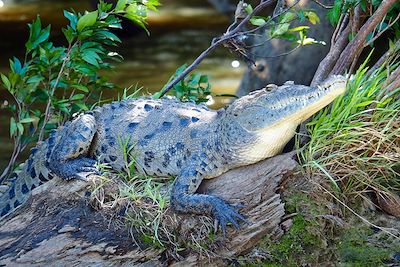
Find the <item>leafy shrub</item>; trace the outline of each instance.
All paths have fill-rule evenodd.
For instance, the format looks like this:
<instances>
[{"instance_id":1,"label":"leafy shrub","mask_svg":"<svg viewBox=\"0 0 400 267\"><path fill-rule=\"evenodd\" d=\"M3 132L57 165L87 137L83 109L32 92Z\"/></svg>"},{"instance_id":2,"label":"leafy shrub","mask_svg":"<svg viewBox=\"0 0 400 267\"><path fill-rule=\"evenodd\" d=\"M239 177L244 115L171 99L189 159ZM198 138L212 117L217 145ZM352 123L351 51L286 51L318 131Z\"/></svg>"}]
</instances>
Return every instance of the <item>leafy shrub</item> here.
<instances>
[{"instance_id":1,"label":"leafy shrub","mask_svg":"<svg viewBox=\"0 0 400 267\"><path fill-rule=\"evenodd\" d=\"M2 84L13 97L15 102L5 107L13 113L10 119L10 135L14 142L14 150L9 163L1 177L4 178L11 171L18 156L30 143L43 140L49 130L55 128L70 118L74 113L86 110L100 99L102 90L115 88L116 86L108 82L106 77L99 76L99 70L108 70L113 68L112 61L119 61L123 58L117 53L109 49L117 45L122 41L110 30L121 27L119 17L125 17L144 28L148 10L155 10L158 5L158 0L119 0L115 6L100 1L97 10L83 14L75 12L64 11L64 16L69 20L69 24L62 31L66 39L68 46L56 46L49 40L50 34L50 26L42 28L40 16L29 26L30 30L29 39L26 44L26 52L23 60L14 57L10 62L10 71L9 75L1 74Z\"/></svg>"}]
</instances>

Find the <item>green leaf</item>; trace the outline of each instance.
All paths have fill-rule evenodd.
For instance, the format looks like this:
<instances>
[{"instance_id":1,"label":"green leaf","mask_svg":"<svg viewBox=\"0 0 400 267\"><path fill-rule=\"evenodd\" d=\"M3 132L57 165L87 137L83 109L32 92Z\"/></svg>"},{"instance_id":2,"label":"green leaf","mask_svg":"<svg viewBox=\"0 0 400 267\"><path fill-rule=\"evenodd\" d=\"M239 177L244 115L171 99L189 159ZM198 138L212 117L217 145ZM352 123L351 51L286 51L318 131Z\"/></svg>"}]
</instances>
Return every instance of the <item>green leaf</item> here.
<instances>
[{"instance_id":1,"label":"green leaf","mask_svg":"<svg viewBox=\"0 0 400 267\"><path fill-rule=\"evenodd\" d=\"M73 13L69 12L65 10L64 11L64 15L70 22L70 27L74 30L76 30L76 27L78 20L77 16Z\"/></svg>"},{"instance_id":2,"label":"green leaf","mask_svg":"<svg viewBox=\"0 0 400 267\"><path fill-rule=\"evenodd\" d=\"M255 17L257 16L253 17L250 19L250 23L255 26L261 26L265 24L266 24L266 23L265 19L261 17Z\"/></svg>"},{"instance_id":3,"label":"green leaf","mask_svg":"<svg viewBox=\"0 0 400 267\"><path fill-rule=\"evenodd\" d=\"M320 22L320 19L316 13L312 11L309 11L305 12L305 15L312 24L315 25L315 24Z\"/></svg>"},{"instance_id":4,"label":"green leaf","mask_svg":"<svg viewBox=\"0 0 400 267\"><path fill-rule=\"evenodd\" d=\"M27 117L29 118L25 118L21 120L20 119L20 123L23 123L21 124L26 123L30 123L36 121L36 119L31 117Z\"/></svg>"},{"instance_id":5,"label":"green leaf","mask_svg":"<svg viewBox=\"0 0 400 267\"><path fill-rule=\"evenodd\" d=\"M288 23L285 23L281 24L277 25L277 26L273 31L272 36L275 37L273 36L278 36L283 34L287 32L289 28L290 24Z\"/></svg>"},{"instance_id":6,"label":"green leaf","mask_svg":"<svg viewBox=\"0 0 400 267\"><path fill-rule=\"evenodd\" d=\"M162 93L161 92L157 92L153 94L153 99L159 99L161 97Z\"/></svg>"},{"instance_id":7,"label":"green leaf","mask_svg":"<svg viewBox=\"0 0 400 267\"><path fill-rule=\"evenodd\" d=\"M74 38L74 32L72 28L70 27L66 28L68 29L64 28L63 27L62 31L64 34L69 44L71 44L73 42Z\"/></svg>"},{"instance_id":8,"label":"green leaf","mask_svg":"<svg viewBox=\"0 0 400 267\"><path fill-rule=\"evenodd\" d=\"M327 17L330 22L332 25L336 25L338 22L341 14L342 2L342 1L335 0L334 3L333 8L328 11L327 13Z\"/></svg>"},{"instance_id":9,"label":"green leaf","mask_svg":"<svg viewBox=\"0 0 400 267\"><path fill-rule=\"evenodd\" d=\"M290 22L296 18L297 17L295 13L291 12L286 12L279 17L279 22L282 23Z\"/></svg>"},{"instance_id":10,"label":"green leaf","mask_svg":"<svg viewBox=\"0 0 400 267\"><path fill-rule=\"evenodd\" d=\"M89 92L89 89L85 86L78 84L74 84L70 86L73 88L75 88L81 91L85 92Z\"/></svg>"},{"instance_id":11,"label":"green leaf","mask_svg":"<svg viewBox=\"0 0 400 267\"><path fill-rule=\"evenodd\" d=\"M44 78L44 77L36 75L29 77L29 79L27 81L28 84L35 83L37 83L45 79Z\"/></svg>"},{"instance_id":12,"label":"green leaf","mask_svg":"<svg viewBox=\"0 0 400 267\"><path fill-rule=\"evenodd\" d=\"M101 59L96 52L89 50L88 52L87 50L83 52L83 54L82 59L88 63L97 67L99 67L99 65L98 61L101 61Z\"/></svg>"},{"instance_id":13,"label":"green leaf","mask_svg":"<svg viewBox=\"0 0 400 267\"><path fill-rule=\"evenodd\" d=\"M117 5L116 3L115 11L118 12L123 11L125 8L127 4L127 0L118 0Z\"/></svg>"},{"instance_id":14,"label":"green leaf","mask_svg":"<svg viewBox=\"0 0 400 267\"><path fill-rule=\"evenodd\" d=\"M77 25L77 29L78 31L82 31L85 27L89 27L94 25L96 22L98 15L98 10L90 12L89 12L84 15L80 18L79 19Z\"/></svg>"},{"instance_id":15,"label":"green leaf","mask_svg":"<svg viewBox=\"0 0 400 267\"><path fill-rule=\"evenodd\" d=\"M251 14L253 11L253 9L251 5L250 4L246 4L245 8L245 12L246 10L247 14Z\"/></svg>"},{"instance_id":16,"label":"green leaf","mask_svg":"<svg viewBox=\"0 0 400 267\"><path fill-rule=\"evenodd\" d=\"M70 99L72 101L83 99L85 95L83 94L75 94L77 95L73 95Z\"/></svg>"},{"instance_id":17,"label":"green leaf","mask_svg":"<svg viewBox=\"0 0 400 267\"><path fill-rule=\"evenodd\" d=\"M22 124L21 123L17 123L16 125L18 129L20 135L22 135L24 132L24 128Z\"/></svg>"},{"instance_id":18,"label":"green leaf","mask_svg":"<svg viewBox=\"0 0 400 267\"><path fill-rule=\"evenodd\" d=\"M113 33L107 30L100 30L102 31L98 31L98 35L99 34L105 37L106 38L111 40L115 42L121 43L122 41Z\"/></svg>"},{"instance_id":19,"label":"green leaf","mask_svg":"<svg viewBox=\"0 0 400 267\"><path fill-rule=\"evenodd\" d=\"M307 26L297 26L299 27L292 28L287 31L288 32L295 32L302 31L306 29L308 29L311 27Z\"/></svg>"},{"instance_id":20,"label":"green leaf","mask_svg":"<svg viewBox=\"0 0 400 267\"><path fill-rule=\"evenodd\" d=\"M14 61L10 60L10 64L11 70L15 73L20 74L22 69L22 67L21 63L18 58L14 57Z\"/></svg>"},{"instance_id":21,"label":"green leaf","mask_svg":"<svg viewBox=\"0 0 400 267\"><path fill-rule=\"evenodd\" d=\"M17 132L17 125L15 120L14 117L11 117L10 120L10 136L13 137Z\"/></svg>"},{"instance_id":22,"label":"green leaf","mask_svg":"<svg viewBox=\"0 0 400 267\"><path fill-rule=\"evenodd\" d=\"M7 76L3 74L1 74L1 77L3 84L8 91L12 90L11 89L11 84Z\"/></svg>"}]
</instances>

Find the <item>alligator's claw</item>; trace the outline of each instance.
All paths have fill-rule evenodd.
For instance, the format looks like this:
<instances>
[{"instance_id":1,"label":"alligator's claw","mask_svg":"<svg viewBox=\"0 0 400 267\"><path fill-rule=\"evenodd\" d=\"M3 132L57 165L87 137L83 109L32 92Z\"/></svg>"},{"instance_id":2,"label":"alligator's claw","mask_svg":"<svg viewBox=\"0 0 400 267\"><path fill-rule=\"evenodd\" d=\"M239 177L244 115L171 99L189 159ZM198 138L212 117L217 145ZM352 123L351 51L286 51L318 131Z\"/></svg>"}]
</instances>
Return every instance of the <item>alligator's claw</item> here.
<instances>
[{"instance_id":1,"label":"alligator's claw","mask_svg":"<svg viewBox=\"0 0 400 267\"><path fill-rule=\"evenodd\" d=\"M216 220L221 227L224 237L226 234L226 224L231 223L236 229L240 229L240 226L239 221L247 222L246 218L237 211L239 209L243 207L243 205L231 205L218 198L216 198L214 204L214 208L213 212Z\"/></svg>"}]
</instances>

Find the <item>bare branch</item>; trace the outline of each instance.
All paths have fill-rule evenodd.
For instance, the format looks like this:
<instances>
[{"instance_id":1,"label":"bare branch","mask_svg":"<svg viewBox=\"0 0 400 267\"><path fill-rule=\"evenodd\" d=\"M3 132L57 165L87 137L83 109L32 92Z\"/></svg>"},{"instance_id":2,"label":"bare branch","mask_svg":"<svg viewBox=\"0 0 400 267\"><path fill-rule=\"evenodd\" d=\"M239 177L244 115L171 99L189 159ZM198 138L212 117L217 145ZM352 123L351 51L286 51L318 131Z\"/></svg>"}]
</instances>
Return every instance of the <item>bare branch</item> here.
<instances>
[{"instance_id":1,"label":"bare branch","mask_svg":"<svg viewBox=\"0 0 400 267\"><path fill-rule=\"evenodd\" d=\"M398 21L400 17L400 12L395 19L391 22L390 22L386 28L381 31L380 31L369 41L363 46L366 47L370 45L377 39L392 26Z\"/></svg>"},{"instance_id":2,"label":"bare branch","mask_svg":"<svg viewBox=\"0 0 400 267\"><path fill-rule=\"evenodd\" d=\"M320 6L326 9L330 9L334 7L331 5L326 5L322 3L317 0L311 0Z\"/></svg>"},{"instance_id":3,"label":"bare branch","mask_svg":"<svg viewBox=\"0 0 400 267\"><path fill-rule=\"evenodd\" d=\"M54 94L57 87L60 79L64 71L65 66L69 59L72 48L76 45L72 46L70 44L67 50L67 53L64 59L61 67L56 79L53 87L51 90L45 111L45 119L44 119L42 127L39 133L38 141L42 141L44 137L45 129L45 127L47 123L50 118L51 112L51 98Z\"/></svg>"},{"instance_id":4,"label":"bare branch","mask_svg":"<svg viewBox=\"0 0 400 267\"><path fill-rule=\"evenodd\" d=\"M394 4L398 2L398 0L383 0L378 8L374 13L368 20L361 28L358 32L354 39L348 44L341 54L332 71L332 74L340 74L342 73L351 66L352 62L358 59L361 53L369 33L373 31L378 24L384 18L386 14Z\"/></svg>"},{"instance_id":5,"label":"bare branch","mask_svg":"<svg viewBox=\"0 0 400 267\"><path fill-rule=\"evenodd\" d=\"M311 83L311 86L318 84L324 80L329 74L333 68L337 60L339 59L340 55L347 44L348 42L348 36L350 32L351 27L348 23L345 29L344 29L338 38L337 41L331 44L331 48L328 54L327 55L320 63L317 70Z\"/></svg>"},{"instance_id":6,"label":"bare branch","mask_svg":"<svg viewBox=\"0 0 400 267\"><path fill-rule=\"evenodd\" d=\"M253 16L257 14L263 9L267 6L274 2L273 0L263 0L255 7L251 13L247 15L244 19L240 21L237 26L233 27L230 25L227 32L223 36L213 39L211 45L198 56L185 70L171 81L162 89L161 96L165 95L169 91L180 81L186 77L189 73L195 69L208 54L214 50L220 45L227 42L232 39L238 36L245 34L252 33L257 30L262 29L267 23L254 29L248 31L242 32L240 31L249 21ZM283 13L287 11L299 2L299 0L297 0L293 5L287 8L280 13L276 14L271 17L271 21ZM237 24L236 19L233 25Z\"/></svg>"}]
</instances>

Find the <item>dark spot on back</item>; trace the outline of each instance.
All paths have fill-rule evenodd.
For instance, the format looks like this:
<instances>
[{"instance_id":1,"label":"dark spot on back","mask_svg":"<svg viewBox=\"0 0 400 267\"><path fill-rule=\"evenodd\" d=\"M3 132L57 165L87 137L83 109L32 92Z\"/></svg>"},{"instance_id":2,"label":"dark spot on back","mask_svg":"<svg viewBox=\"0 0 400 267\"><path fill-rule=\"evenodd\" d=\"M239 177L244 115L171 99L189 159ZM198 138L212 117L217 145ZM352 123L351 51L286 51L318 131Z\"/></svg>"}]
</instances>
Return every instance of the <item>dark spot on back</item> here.
<instances>
[{"instance_id":1,"label":"dark spot on back","mask_svg":"<svg viewBox=\"0 0 400 267\"><path fill-rule=\"evenodd\" d=\"M179 150L183 150L184 148L184 144L180 142L179 141L176 145L176 148Z\"/></svg>"},{"instance_id":2,"label":"dark spot on back","mask_svg":"<svg viewBox=\"0 0 400 267\"><path fill-rule=\"evenodd\" d=\"M35 147L31 149L31 154L34 155L35 155L38 150L39 149Z\"/></svg>"},{"instance_id":3,"label":"dark spot on back","mask_svg":"<svg viewBox=\"0 0 400 267\"><path fill-rule=\"evenodd\" d=\"M192 138L192 139L197 137L198 131L194 129L192 130L191 130L190 134L190 138Z\"/></svg>"},{"instance_id":4,"label":"dark spot on back","mask_svg":"<svg viewBox=\"0 0 400 267\"><path fill-rule=\"evenodd\" d=\"M138 122L131 122L133 123L129 123L128 128L131 130L135 129L139 124Z\"/></svg>"},{"instance_id":5,"label":"dark spot on back","mask_svg":"<svg viewBox=\"0 0 400 267\"><path fill-rule=\"evenodd\" d=\"M106 145L102 145L101 147L101 151L102 153L106 153L107 151L107 146Z\"/></svg>"},{"instance_id":6,"label":"dark spot on back","mask_svg":"<svg viewBox=\"0 0 400 267\"><path fill-rule=\"evenodd\" d=\"M114 146L115 144L115 138L111 136L106 136L106 140L107 139L110 146Z\"/></svg>"},{"instance_id":7,"label":"dark spot on back","mask_svg":"<svg viewBox=\"0 0 400 267\"><path fill-rule=\"evenodd\" d=\"M33 190L37 187L35 186L37 185L33 184L32 183L31 190Z\"/></svg>"},{"instance_id":8,"label":"dark spot on back","mask_svg":"<svg viewBox=\"0 0 400 267\"><path fill-rule=\"evenodd\" d=\"M141 147L142 145L142 147L147 145L148 143L148 141L143 139L141 140L139 140L138 143Z\"/></svg>"},{"instance_id":9,"label":"dark spot on back","mask_svg":"<svg viewBox=\"0 0 400 267\"><path fill-rule=\"evenodd\" d=\"M21 192L24 194L26 194L30 191L29 190L26 184L23 184L21 188Z\"/></svg>"},{"instance_id":10,"label":"dark spot on back","mask_svg":"<svg viewBox=\"0 0 400 267\"><path fill-rule=\"evenodd\" d=\"M166 121L165 120L162 124L162 130L167 130L171 128L172 124L172 122Z\"/></svg>"},{"instance_id":11,"label":"dark spot on back","mask_svg":"<svg viewBox=\"0 0 400 267\"><path fill-rule=\"evenodd\" d=\"M152 139L155 135L155 133L150 133L152 134L149 134L145 136L144 135L144 139Z\"/></svg>"},{"instance_id":12,"label":"dark spot on back","mask_svg":"<svg viewBox=\"0 0 400 267\"><path fill-rule=\"evenodd\" d=\"M47 182L48 180L44 177L42 173L39 173L39 180L43 182Z\"/></svg>"},{"instance_id":13,"label":"dark spot on back","mask_svg":"<svg viewBox=\"0 0 400 267\"><path fill-rule=\"evenodd\" d=\"M17 200L14 202L14 208L16 208L22 204Z\"/></svg>"},{"instance_id":14,"label":"dark spot on back","mask_svg":"<svg viewBox=\"0 0 400 267\"><path fill-rule=\"evenodd\" d=\"M176 165L179 169L180 168L182 167L182 161L181 160L177 160Z\"/></svg>"},{"instance_id":15,"label":"dark spot on back","mask_svg":"<svg viewBox=\"0 0 400 267\"><path fill-rule=\"evenodd\" d=\"M152 105L146 104L144 106L145 111L151 111L154 107Z\"/></svg>"},{"instance_id":16,"label":"dark spot on back","mask_svg":"<svg viewBox=\"0 0 400 267\"><path fill-rule=\"evenodd\" d=\"M9 213L10 209L11 209L10 204L7 204L3 209L0 216L3 216Z\"/></svg>"},{"instance_id":17,"label":"dark spot on back","mask_svg":"<svg viewBox=\"0 0 400 267\"><path fill-rule=\"evenodd\" d=\"M9 198L12 199L15 197L15 185L14 182L10 189L9 194Z\"/></svg>"},{"instance_id":18,"label":"dark spot on back","mask_svg":"<svg viewBox=\"0 0 400 267\"><path fill-rule=\"evenodd\" d=\"M36 173L34 167L32 167L30 171L30 174L31 178L36 178Z\"/></svg>"},{"instance_id":19,"label":"dark spot on back","mask_svg":"<svg viewBox=\"0 0 400 267\"><path fill-rule=\"evenodd\" d=\"M32 168L33 158L34 157L30 156L27 163L27 168L28 170Z\"/></svg>"},{"instance_id":20,"label":"dark spot on back","mask_svg":"<svg viewBox=\"0 0 400 267\"><path fill-rule=\"evenodd\" d=\"M145 154L148 158L153 159L155 154L153 153L155 152L150 151L146 151Z\"/></svg>"},{"instance_id":21,"label":"dark spot on back","mask_svg":"<svg viewBox=\"0 0 400 267\"><path fill-rule=\"evenodd\" d=\"M208 146L208 141L206 140L202 140L201 143L202 148L206 148L207 144Z\"/></svg>"},{"instance_id":22,"label":"dark spot on back","mask_svg":"<svg viewBox=\"0 0 400 267\"><path fill-rule=\"evenodd\" d=\"M110 160L114 162L115 160L116 162L117 157L113 155L112 155L108 158L110 158Z\"/></svg>"},{"instance_id":23,"label":"dark spot on back","mask_svg":"<svg viewBox=\"0 0 400 267\"><path fill-rule=\"evenodd\" d=\"M187 118L184 118L180 119L180 125L183 126L188 126L189 124L189 119Z\"/></svg>"},{"instance_id":24,"label":"dark spot on back","mask_svg":"<svg viewBox=\"0 0 400 267\"><path fill-rule=\"evenodd\" d=\"M174 147L170 147L168 150L168 151L171 155L175 155L176 153L176 148Z\"/></svg>"}]
</instances>

